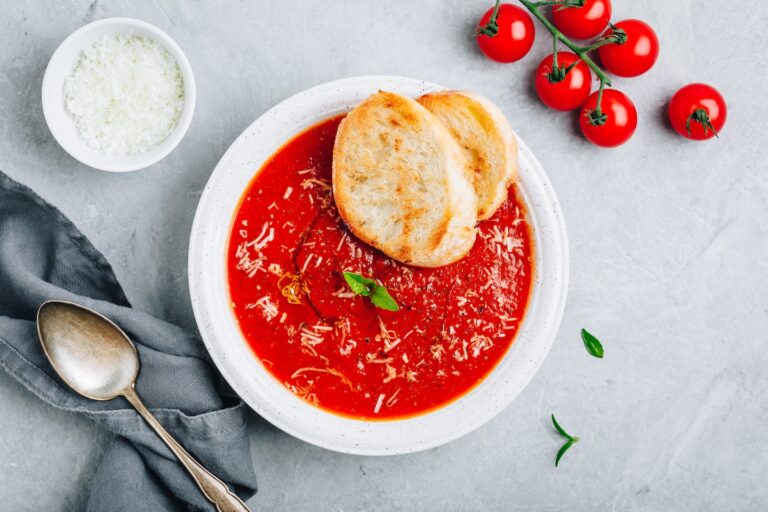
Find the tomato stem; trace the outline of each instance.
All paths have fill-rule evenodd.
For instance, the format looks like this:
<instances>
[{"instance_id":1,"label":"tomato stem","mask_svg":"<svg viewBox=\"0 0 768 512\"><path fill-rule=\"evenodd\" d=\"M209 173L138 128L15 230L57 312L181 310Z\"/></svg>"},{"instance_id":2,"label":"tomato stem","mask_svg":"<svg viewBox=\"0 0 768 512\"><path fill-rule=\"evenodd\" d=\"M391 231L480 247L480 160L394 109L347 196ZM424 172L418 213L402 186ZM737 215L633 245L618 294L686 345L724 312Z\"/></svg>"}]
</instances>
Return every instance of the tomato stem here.
<instances>
[{"instance_id":1,"label":"tomato stem","mask_svg":"<svg viewBox=\"0 0 768 512\"><path fill-rule=\"evenodd\" d=\"M596 103L596 108L588 113L587 116L590 123L595 126L601 126L607 122L607 116L601 109L601 105L604 88L605 84L601 82Z\"/></svg>"},{"instance_id":2,"label":"tomato stem","mask_svg":"<svg viewBox=\"0 0 768 512\"><path fill-rule=\"evenodd\" d=\"M627 40L627 33L622 29L617 27L609 22L610 28L612 32L610 36L603 36L591 45L585 48L585 52L590 52L608 44L624 44Z\"/></svg>"},{"instance_id":3,"label":"tomato stem","mask_svg":"<svg viewBox=\"0 0 768 512\"><path fill-rule=\"evenodd\" d=\"M495 37L498 33L499 29L497 21L499 9L501 4L501 0L497 0L490 18L487 24L483 26L479 27L475 30L475 38L481 35L485 35L489 37Z\"/></svg>"},{"instance_id":4,"label":"tomato stem","mask_svg":"<svg viewBox=\"0 0 768 512\"><path fill-rule=\"evenodd\" d=\"M553 54L552 67L545 75L550 83L558 83L564 80L569 72L575 67L578 62L576 61L567 66L560 66L558 62L558 39L553 36Z\"/></svg>"},{"instance_id":5,"label":"tomato stem","mask_svg":"<svg viewBox=\"0 0 768 512\"><path fill-rule=\"evenodd\" d=\"M550 32L554 36L556 46L558 40L571 50L593 71L600 81L600 89L598 97L598 101L594 112L590 114L590 120L597 122L604 116L601 110L602 90L607 86L611 86L611 81L607 74L589 57L588 53L593 48L589 47L581 47L577 45L561 32L543 13L539 8L540 7L551 5L565 5L576 6L579 0L562 0L558 2L541 1L535 2L528 0L519 0ZM606 39L613 37L607 36Z\"/></svg>"},{"instance_id":6,"label":"tomato stem","mask_svg":"<svg viewBox=\"0 0 768 512\"><path fill-rule=\"evenodd\" d=\"M703 107L699 107L686 119L686 127L688 135L691 136L691 121L701 124L704 130L704 135L706 136L708 130L711 130L718 139L720 136L712 124L707 110Z\"/></svg>"},{"instance_id":7,"label":"tomato stem","mask_svg":"<svg viewBox=\"0 0 768 512\"><path fill-rule=\"evenodd\" d=\"M574 7L581 7L585 4L585 0L551 0L547 1L543 0L542 1L534 2L535 7L561 6L561 8Z\"/></svg>"},{"instance_id":8,"label":"tomato stem","mask_svg":"<svg viewBox=\"0 0 768 512\"><path fill-rule=\"evenodd\" d=\"M555 36L553 36L553 71L559 69L558 62L558 38ZM550 80L551 82L551 77Z\"/></svg>"}]
</instances>

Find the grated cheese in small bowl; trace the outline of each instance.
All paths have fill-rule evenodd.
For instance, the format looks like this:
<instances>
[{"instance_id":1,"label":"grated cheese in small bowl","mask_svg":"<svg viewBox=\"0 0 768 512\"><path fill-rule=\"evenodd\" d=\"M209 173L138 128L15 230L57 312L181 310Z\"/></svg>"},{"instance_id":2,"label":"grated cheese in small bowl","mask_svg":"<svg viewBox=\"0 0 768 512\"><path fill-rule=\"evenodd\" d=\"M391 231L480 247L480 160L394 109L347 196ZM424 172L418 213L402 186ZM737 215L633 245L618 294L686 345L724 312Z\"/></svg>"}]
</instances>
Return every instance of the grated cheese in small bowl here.
<instances>
[{"instance_id":1,"label":"grated cheese in small bowl","mask_svg":"<svg viewBox=\"0 0 768 512\"><path fill-rule=\"evenodd\" d=\"M145 153L162 143L175 129L184 108L185 100L184 80L176 60L159 44L150 38L131 34L119 34L101 38L83 50L74 68L64 81L64 97L66 110L72 117L82 139L92 149L106 155L135 155Z\"/></svg>"}]
</instances>

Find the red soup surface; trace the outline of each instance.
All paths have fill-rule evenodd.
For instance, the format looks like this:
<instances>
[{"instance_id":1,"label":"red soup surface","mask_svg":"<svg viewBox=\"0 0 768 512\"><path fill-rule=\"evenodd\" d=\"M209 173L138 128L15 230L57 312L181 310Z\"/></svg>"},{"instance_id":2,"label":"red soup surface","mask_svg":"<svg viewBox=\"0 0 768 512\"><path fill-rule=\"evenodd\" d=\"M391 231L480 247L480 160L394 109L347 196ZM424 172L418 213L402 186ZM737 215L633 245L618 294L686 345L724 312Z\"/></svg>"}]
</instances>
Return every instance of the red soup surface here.
<instances>
[{"instance_id":1,"label":"red soup surface","mask_svg":"<svg viewBox=\"0 0 768 512\"><path fill-rule=\"evenodd\" d=\"M363 419L395 419L423 413L449 403L469 391L489 373L509 349L522 320L529 295L533 271L532 239L522 200L513 186L508 199L492 218L479 224L479 235L471 252L457 263L434 269L415 268L399 263L353 237L337 214L331 191L332 153L337 129L343 115L323 121L296 136L275 153L253 179L242 198L234 219L227 251L227 268L231 305L245 339L263 366L292 392L313 405L338 414ZM380 280L401 307L394 313L374 307L367 298L352 293L343 277L344 270Z\"/></svg>"}]
</instances>

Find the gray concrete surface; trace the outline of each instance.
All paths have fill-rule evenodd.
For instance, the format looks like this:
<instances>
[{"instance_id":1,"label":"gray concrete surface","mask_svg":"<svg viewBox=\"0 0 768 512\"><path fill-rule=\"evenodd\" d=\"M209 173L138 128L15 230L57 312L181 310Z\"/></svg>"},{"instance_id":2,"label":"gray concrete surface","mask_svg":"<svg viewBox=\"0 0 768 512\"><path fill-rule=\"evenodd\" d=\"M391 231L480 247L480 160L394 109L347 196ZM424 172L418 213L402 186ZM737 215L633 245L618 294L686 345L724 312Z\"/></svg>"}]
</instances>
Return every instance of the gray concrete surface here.
<instances>
[{"instance_id":1,"label":"gray concrete surface","mask_svg":"<svg viewBox=\"0 0 768 512\"><path fill-rule=\"evenodd\" d=\"M768 509L768 259L768 170L765 162L768 74L763 57L768 6L759 0L734 3L697 0L614 0L615 20L637 16L652 23L661 38L662 56L653 71L637 79L615 79L615 86L632 96L642 117L635 138L617 150L590 147L579 135L573 116L550 112L536 100L531 85L535 64L549 51L550 39L541 29L534 50L522 63L498 66L480 56L468 34L491 0L420 1L250 2L21 2L2 0L0 23L0 168L62 208L109 258L135 306L194 329L185 273L188 236L199 194L218 159L243 128L276 102L308 87L342 77L366 74L407 75L486 94L501 106L544 165L559 194L567 220L572 258L570 299L555 346L535 380L511 406L482 429L444 447L409 456L370 458L339 455L297 441L253 415L249 429L261 490L250 502L254 510L331 511L525 511L755 511ZM83 24L107 16L132 16L164 28L186 52L197 76L198 107L188 135L167 159L144 171L117 176L88 169L69 157L51 138L40 109L40 86L46 63L58 43ZM88 482L108 437L84 419L43 406L6 375L0 374L0 511L80 510L88 494ZM696 144L674 136L664 117L665 102L681 84L704 80L719 87L730 104L730 117L720 140ZM548 424L550 412L581 439L556 470L552 461L561 441ZM578 336L583 325L603 339L607 357L601 362L587 356Z\"/></svg>"}]
</instances>

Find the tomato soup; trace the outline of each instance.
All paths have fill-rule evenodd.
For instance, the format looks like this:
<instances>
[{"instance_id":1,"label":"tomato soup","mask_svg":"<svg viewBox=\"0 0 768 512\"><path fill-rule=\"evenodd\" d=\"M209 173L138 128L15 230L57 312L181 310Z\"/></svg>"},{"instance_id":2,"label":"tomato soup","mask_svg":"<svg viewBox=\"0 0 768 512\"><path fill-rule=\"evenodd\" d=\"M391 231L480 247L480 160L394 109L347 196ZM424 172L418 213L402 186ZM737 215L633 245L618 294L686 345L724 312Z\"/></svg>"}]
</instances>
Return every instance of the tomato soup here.
<instances>
[{"instance_id":1,"label":"tomato soup","mask_svg":"<svg viewBox=\"0 0 768 512\"><path fill-rule=\"evenodd\" d=\"M508 199L490 220L480 222L476 244L466 257L452 265L431 269L410 267L393 260L353 237L335 210L331 187L332 153L340 116L324 121L304 131L284 145L266 162L245 191L233 221L227 252L227 271L231 306L242 334L263 366L290 391L310 404L332 412L360 419L396 419L427 412L457 399L486 377L511 346L524 315L533 277L533 244L523 202L513 186ZM377 279L400 305L399 312L375 308L368 299L352 292L341 274L346 271Z\"/></svg>"}]
</instances>

